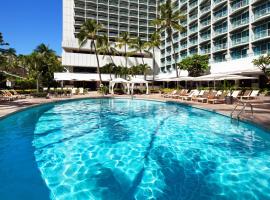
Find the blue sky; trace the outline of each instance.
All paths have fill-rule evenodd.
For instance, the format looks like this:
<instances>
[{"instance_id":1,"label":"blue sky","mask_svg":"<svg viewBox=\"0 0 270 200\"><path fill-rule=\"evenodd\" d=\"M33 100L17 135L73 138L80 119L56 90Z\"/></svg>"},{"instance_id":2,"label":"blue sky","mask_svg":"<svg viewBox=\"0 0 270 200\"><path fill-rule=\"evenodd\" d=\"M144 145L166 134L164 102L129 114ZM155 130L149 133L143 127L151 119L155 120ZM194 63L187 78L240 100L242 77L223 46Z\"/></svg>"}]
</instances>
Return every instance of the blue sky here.
<instances>
[{"instance_id":1,"label":"blue sky","mask_svg":"<svg viewBox=\"0 0 270 200\"><path fill-rule=\"evenodd\" d=\"M15 48L19 54L29 54L38 44L43 43L47 44L51 48L55 50L59 56L61 53L62 27L62 0L1 0L0 25L0 32L3 32L4 40L9 43L11 47Z\"/></svg>"}]
</instances>

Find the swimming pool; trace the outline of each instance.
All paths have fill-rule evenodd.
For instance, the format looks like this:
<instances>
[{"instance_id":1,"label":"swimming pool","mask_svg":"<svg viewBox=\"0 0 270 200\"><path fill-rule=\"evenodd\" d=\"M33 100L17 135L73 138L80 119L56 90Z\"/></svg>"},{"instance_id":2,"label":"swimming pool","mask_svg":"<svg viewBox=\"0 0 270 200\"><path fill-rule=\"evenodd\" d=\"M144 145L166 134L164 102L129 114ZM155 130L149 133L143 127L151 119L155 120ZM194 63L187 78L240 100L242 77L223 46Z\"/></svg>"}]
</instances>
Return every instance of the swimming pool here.
<instances>
[{"instance_id":1,"label":"swimming pool","mask_svg":"<svg viewBox=\"0 0 270 200\"><path fill-rule=\"evenodd\" d=\"M268 132L246 123L231 123L230 118L210 112L178 104L141 100L119 99L88 99L61 103L44 105L14 114L0 121L0 199L104 199L108 200L121 199L255 199L270 199L270 136Z\"/></svg>"}]
</instances>

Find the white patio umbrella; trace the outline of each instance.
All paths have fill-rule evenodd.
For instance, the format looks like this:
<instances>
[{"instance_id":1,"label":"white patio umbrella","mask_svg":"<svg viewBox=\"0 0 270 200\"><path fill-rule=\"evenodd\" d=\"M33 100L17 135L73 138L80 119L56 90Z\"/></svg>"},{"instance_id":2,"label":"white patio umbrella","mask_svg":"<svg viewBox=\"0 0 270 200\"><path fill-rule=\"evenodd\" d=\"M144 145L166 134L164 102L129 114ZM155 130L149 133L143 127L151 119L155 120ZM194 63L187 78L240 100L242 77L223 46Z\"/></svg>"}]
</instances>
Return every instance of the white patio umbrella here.
<instances>
[{"instance_id":1,"label":"white patio umbrella","mask_svg":"<svg viewBox=\"0 0 270 200\"><path fill-rule=\"evenodd\" d=\"M122 78L118 78L111 80L109 83L109 92L112 94L114 94L114 87L116 83L120 83L124 85L124 86L127 90L127 94L129 94L129 81L126 80Z\"/></svg>"},{"instance_id":2,"label":"white patio umbrella","mask_svg":"<svg viewBox=\"0 0 270 200\"><path fill-rule=\"evenodd\" d=\"M137 84L145 84L146 86L146 94L150 94L149 93L148 81L141 79L137 78L133 78L130 80L131 86L131 94L133 94L134 89L134 85Z\"/></svg>"}]
</instances>

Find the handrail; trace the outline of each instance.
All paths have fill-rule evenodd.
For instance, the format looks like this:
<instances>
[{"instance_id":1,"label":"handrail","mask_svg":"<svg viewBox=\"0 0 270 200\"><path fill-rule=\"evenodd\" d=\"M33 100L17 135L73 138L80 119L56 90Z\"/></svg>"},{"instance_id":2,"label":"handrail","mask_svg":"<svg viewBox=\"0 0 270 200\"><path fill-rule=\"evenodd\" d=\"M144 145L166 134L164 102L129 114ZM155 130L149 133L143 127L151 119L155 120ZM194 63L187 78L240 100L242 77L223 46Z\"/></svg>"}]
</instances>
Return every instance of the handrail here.
<instances>
[{"instance_id":1,"label":"handrail","mask_svg":"<svg viewBox=\"0 0 270 200\"><path fill-rule=\"evenodd\" d=\"M233 119L233 115L239 105L242 104L243 107L242 108L236 116L237 120L239 121L240 116L245 110L247 106L250 106L252 116L254 115L254 111L253 106L251 103L247 102L242 102L244 101L237 100L237 104L236 105L232 111L230 115L231 119Z\"/></svg>"}]
</instances>

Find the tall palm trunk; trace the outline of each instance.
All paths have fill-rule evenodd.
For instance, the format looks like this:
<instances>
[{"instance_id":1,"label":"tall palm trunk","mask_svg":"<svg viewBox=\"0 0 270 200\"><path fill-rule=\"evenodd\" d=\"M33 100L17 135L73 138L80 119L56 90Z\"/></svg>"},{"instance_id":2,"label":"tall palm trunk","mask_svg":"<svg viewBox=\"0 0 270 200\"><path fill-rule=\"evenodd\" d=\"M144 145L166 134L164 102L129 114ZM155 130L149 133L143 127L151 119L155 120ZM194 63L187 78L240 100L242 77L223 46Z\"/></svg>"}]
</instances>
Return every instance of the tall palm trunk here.
<instances>
[{"instance_id":1,"label":"tall palm trunk","mask_svg":"<svg viewBox=\"0 0 270 200\"><path fill-rule=\"evenodd\" d=\"M153 58L153 75L152 88L154 88L155 74L155 49L153 46L153 53L152 51L153 56L152 54Z\"/></svg>"},{"instance_id":2,"label":"tall palm trunk","mask_svg":"<svg viewBox=\"0 0 270 200\"><path fill-rule=\"evenodd\" d=\"M100 71L100 67L99 60L97 52L96 45L94 40L92 40L92 43L94 47L96 57L97 61L97 72L99 76L100 84L102 84L102 80Z\"/></svg>"},{"instance_id":3,"label":"tall palm trunk","mask_svg":"<svg viewBox=\"0 0 270 200\"><path fill-rule=\"evenodd\" d=\"M140 50L140 53L142 57L142 64L144 64L144 58L142 54L142 50Z\"/></svg>"},{"instance_id":4,"label":"tall palm trunk","mask_svg":"<svg viewBox=\"0 0 270 200\"><path fill-rule=\"evenodd\" d=\"M175 54L175 49L173 43L173 38L171 33L170 35L171 43L173 50L173 54L174 64L176 72L176 77L178 78L179 77L178 73L177 62Z\"/></svg>"},{"instance_id":5,"label":"tall palm trunk","mask_svg":"<svg viewBox=\"0 0 270 200\"><path fill-rule=\"evenodd\" d=\"M125 66L127 70L127 45L125 43ZM126 80L126 74L124 75L125 77Z\"/></svg>"}]
</instances>

